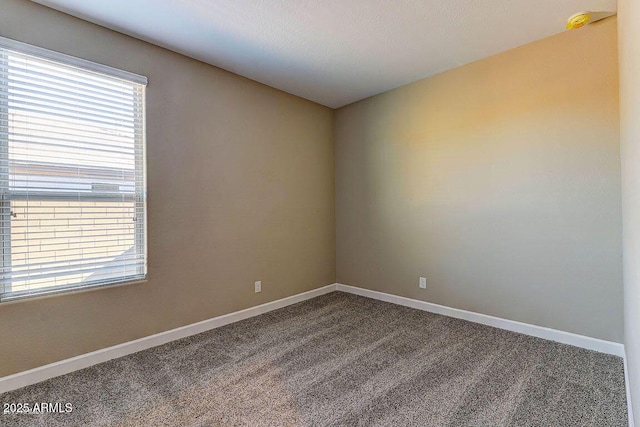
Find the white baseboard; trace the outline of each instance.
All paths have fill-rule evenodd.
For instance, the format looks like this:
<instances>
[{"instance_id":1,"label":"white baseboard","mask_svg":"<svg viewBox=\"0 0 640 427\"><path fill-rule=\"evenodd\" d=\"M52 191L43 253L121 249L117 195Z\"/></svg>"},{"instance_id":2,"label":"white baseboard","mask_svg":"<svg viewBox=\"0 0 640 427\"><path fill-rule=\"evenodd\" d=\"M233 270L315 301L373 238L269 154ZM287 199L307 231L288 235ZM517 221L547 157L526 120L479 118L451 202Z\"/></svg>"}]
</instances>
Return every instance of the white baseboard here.
<instances>
[{"instance_id":1,"label":"white baseboard","mask_svg":"<svg viewBox=\"0 0 640 427\"><path fill-rule=\"evenodd\" d=\"M110 347L91 352L15 374L0 378L0 394L98 364L107 361L203 332L278 309L322 295L335 291L336 285L332 284L320 288L217 317L138 339Z\"/></svg>"},{"instance_id":2,"label":"white baseboard","mask_svg":"<svg viewBox=\"0 0 640 427\"><path fill-rule=\"evenodd\" d=\"M98 364L110 360L233 323L335 291L341 291L391 303L486 325L613 355L622 357L624 362L629 421L629 426L633 427L633 413L631 405L627 362L623 344L598 339L553 329L505 319L408 298L371 290L336 283L296 295L174 329L53 363L26 371L0 378L0 394Z\"/></svg>"},{"instance_id":3,"label":"white baseboard","mask_svg":"<svg viewBox=\"0 0 640 427\"><path fill-rule=\"evenodd\" d=\"M626 351L624 359L623 357L625 378L626 394L628 413L629 427L634 427L633 408L631 397L631 393L629 377L628 364L626 355Z\"/></svg>"},{"instance_id":4,"label":"white baseboard","mask_svg":"<svg viewBox=\"0 0 640 427\"><path fill-rule=\"evenodd\" d=\"M617 356L624 357L624 344L612 342L548 328L473 312L404 297L342 284L336 284L337 290L396 304L438 314L465 320L507 330L566 344Z\"/></svg>"}]
</instances>

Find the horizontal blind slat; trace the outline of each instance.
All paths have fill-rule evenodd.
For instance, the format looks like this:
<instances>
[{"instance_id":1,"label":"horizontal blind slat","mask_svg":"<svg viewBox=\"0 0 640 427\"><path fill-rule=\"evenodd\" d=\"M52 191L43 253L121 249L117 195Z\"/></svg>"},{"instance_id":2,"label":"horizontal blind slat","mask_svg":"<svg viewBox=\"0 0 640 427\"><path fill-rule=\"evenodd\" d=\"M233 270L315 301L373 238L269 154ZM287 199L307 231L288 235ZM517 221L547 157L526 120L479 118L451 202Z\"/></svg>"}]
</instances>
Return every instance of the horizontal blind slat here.
<instances>
[{"instance_id":1,"label":"horizontal blind slat","mask_svg":"<svg viewBox=\"0 0 640 427\"><path fill-rule=\"evenodd\" d=\"M61 134L73 136L80 136L94 140L101 141L101 140L130 145L139 131L136 127L132 132L120 132L120 134L109 134L105 135L105 129L84 123L64 121L49 117L41 117L34 115L29 116L30 131L37 135L45 133ZM13 125L9 131L8 120L0 118L0 128L4 128L3 133L20 133L18 127ZM15 116L11 120L15 120Z\"/></svg>"},{"instance_id":2,"label":"horizontal blind slat","mask_svg":"<svg viewBox=\"0 0 640 427\"><path fill-rule=\"evenodd\" d=\"M98 87L102 87L117 91L128 92L134 89L134 87L120 79L81 70L76 67L58 63L54 63L46 59L41 59L16 52L8 51L6 57L5 63L8 68L17 72L23 71L32 73L36 71L49 78L67 78L73 81L77 84L90 84Z\"/></svg>"},{"instance_id":3,"label":"horizontal blind slat","mask_svg":"<svg viewBox=\"0 0 640 427\"><path fill-rule=\"evenodd\" d=\"M53 278L68 275L66 276L81 274L106 273L127 269L127 267L136 267L139 263L129 263L131 264L126 264L110 266L102 266L99 268L95 268L91 266L84 267L80 266L74 266L74 270L55 269L47 273L38 273L30 275L30 280L34 281L36 280L48 278ZM29 279L22 278L22 280L16 279L12 279L6 280L10 283L14 283Z\"/></svg>"},{"instance_id":4,"label":"horizontal blind slat","mask_svg":"<svg viewBox=\"0 0 640 427\"><path fill-rule=\"evenodd\" d=\"M99 117L108 118L125 122L132 122L136 119L136 115L132 107L130 112L120 108L116 113L110 110L89 106L90 103L75 100L67 101L54 95L46 96L42 96L30 91L19 90L10 87L5 90L0 90L0 96L6 95L10 97L10 103L17 104L22 103L35 106L39 106L42 109L54 109L58 111L75 112L73 113L84 112L88 116L90 111L92 117Z\"/></svg>"},{"instance_id":5,"label":"horizontal blind slat","mask_svg":"<svg viewBox=\"0 0 640 427\"><path fill-rule=\"evenodd\" d=\"M81 100L84 102L89 102L97 106L122 110L141 110L142 106L137 101L135 94L132 98L126 97L111 97L108 93L102 94L90 94L85 91L80 95L75 87L72 91L72 88L66 89L64 86L50 82L24 77L18 77L14 76L5 80L0 86L4 90L10 87L17 90L28 90L29 92L36 93L43 95L48 94L55 94L68 100Z\"/></svg>"},{"instance_id":6,"label":"horizontal blind slat","mask_svg":"<svg viewBox=\"0 0 640 427\"><path fill-rule=\"evenodd\" d=\"M51 147L57 147L78 150L91 150L97 152L123 154L128 155L132 155L141 150L134 147L126 146L121 147L117 144L97 143L88 141L76 140L72 139L69 135L61 134L50 134L46 136L35 135L29 135L28 133L6 132L0 132L0 137L5 136L16 143L28 143L34 146L41 145Z\"/></svg>"},{"instance_id":7,"label":"horizontal blind slat","mask_svg":"<svg viewBox=\"0 0 640 427\"><path fill-rule=\"evenodd\" d=\"M18 84L13 84L9 82L9 84L0 84L0 96L7 96L10 94L21 99L30 99L36 102L40 102L44 103L51 102L59 103L64 105L87 109L106 115L126 118L135 117L136 113L135 106L131 103L122 107L116 106L111 106L88 99L83 99L79 97L65 96L61 96L53 91L53 89L49 92L35 90L36 84L29 84L28 88L22 86Z\"/></svg>"},{"instance_id":8,"label":"horizontal blind slat","mask_svg":"<svg viewBox=\"0 0 640 427\"><path fill-rule=\"evenodd\" d=\"M65 119L77 120L84 123L90 123L96 125L101 125L109 127L131 131L134 127L133 121L129 122L120 122L99 115L85 114L72 110L68 110L61 108L57 109L52 107L48 107L34 102L23 101L17 99L10 103L10 114L22 113L29 114L29 113L38 114L56 119L64 118ZM18 121L16 126L21 125Z\"/></svg>"},{"instance_id":9,"label":"horizontal blind slat","mask_svg":"<svg viewBox=\"0 0 640 427\"><path fill-rule=\"evenodd\" d=\"M62 73L55 75L46 72L34 64L30 67L12 64L10 59L5 65L8 71L10 71L12 76L32 80L40 80L44 82L50 82L71 88L77 88L81 85L82 89L88 93L93 94L107 94L111 96L125 98L130 95L131 91L123 89L117 86L95 84L88 81L82 81L79 78L80 73Z\"/></svg>"}]
</instances>

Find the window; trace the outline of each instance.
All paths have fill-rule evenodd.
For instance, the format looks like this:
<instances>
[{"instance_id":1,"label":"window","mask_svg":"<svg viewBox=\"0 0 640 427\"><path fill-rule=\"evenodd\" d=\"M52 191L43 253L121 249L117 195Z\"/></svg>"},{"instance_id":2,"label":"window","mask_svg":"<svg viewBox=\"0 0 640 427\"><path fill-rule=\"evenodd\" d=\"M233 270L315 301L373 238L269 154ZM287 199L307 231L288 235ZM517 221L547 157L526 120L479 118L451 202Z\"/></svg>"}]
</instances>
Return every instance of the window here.
<instances>
[{"instance_id":1,"label":"window","mask_svg":"<svg viewBox=\"0 0 640 427\"><path fill-rule=\"evenodd\" d=\"M2 251L0 266L0 301L137 280L146 278L146 205L144 135L144 113L146 78L87 61L6 39L0 37L0 247Z\"/></svg>"}]
</instances>

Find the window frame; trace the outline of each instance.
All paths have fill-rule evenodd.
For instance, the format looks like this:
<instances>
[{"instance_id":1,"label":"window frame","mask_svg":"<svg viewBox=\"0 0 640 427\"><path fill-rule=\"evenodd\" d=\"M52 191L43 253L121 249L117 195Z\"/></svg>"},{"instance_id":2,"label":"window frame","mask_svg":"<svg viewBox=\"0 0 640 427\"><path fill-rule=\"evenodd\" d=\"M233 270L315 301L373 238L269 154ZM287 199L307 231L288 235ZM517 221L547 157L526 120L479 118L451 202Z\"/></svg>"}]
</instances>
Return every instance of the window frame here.
<instances>
[{"instance_id":1,"label":"window frame","mask_svg":"<svg viewBox=\"0 0 640 427\"><path fill-rule=\"evenodd\" d=\"M134 222L134 246L143 256L143 263L135 266L137 274L118 278L97 280L93 282L49 286L24 290L8 290L0 283L0 303L4 302L84 290L142 282L147 281L148 269L147 232L147 184L146 161L146 88L148 81L146 77L126 71L10 39L0 37L0 64L6 63L8 56L4 49L32 56L37 58L126 81L140 86L142 104L141 109L140 142L134 132L134 177L135 186L133 195L122 193L118 195L92 194L82 196L82 202L133 202ZM9 224L12 216L11 202L15 200L24 200L43 201L48 200L63 201L79 201L78 197L63 191L41 192L43 193L11 191L9 181L9 169L0 168L0 225ZM11 275L11 227L0 226L0 274L6 277ZM9 135L9 97L0 93L0 134ZM9 162L9 137L0 137L0 161ZM141 189L135 177L140 171L142 175ZM136 150L140 143L141 151ZM138 215L141 210L142 218ZM0 70L0 73L9 71Z\"/></svg>"}]
</instances>

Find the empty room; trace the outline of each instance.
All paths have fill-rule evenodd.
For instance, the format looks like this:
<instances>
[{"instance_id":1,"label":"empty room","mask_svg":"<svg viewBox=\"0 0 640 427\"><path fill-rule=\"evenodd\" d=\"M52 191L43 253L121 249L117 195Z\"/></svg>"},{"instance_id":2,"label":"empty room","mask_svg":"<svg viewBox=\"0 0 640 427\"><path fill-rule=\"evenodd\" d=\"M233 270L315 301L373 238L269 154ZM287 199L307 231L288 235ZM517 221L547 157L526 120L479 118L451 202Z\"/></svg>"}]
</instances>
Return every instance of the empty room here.
<instances>
[{"instance_id":1,"label":"empty room","mask_svg":"<svg viewBox=\"0 0 640 427\"><path fill-rule=\"evenodd\" d=\"M638 0L109 0L0 0L0 426L200 426L633 426L640 415L640 8Z\"/></svg>"}]
</instances>

